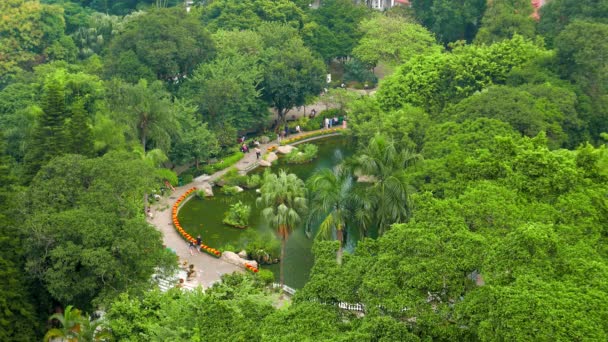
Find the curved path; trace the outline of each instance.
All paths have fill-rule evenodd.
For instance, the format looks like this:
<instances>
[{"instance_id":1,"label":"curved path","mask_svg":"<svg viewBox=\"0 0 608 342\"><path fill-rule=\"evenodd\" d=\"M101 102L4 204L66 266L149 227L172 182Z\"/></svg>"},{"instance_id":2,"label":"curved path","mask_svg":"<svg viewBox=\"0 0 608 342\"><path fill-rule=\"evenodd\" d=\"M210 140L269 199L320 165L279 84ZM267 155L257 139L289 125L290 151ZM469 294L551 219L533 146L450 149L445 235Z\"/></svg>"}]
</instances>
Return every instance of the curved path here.
<instances>
[{"instance_id":1,"label":"curved path","mask_svg":"<svg viewBox=\"0 0 608 342\"><path fill-rule=\"evenodd\" d=\"M175 250L181 262L186 261L190 264L194 264L197 277L187 283L187 287L194 287L201 285L205 288L209 287L214 283L220 281L221 275L228 273L239 272L246 272L243 268L224 261L222 258L218 259L207 254L194 252L194 255L190 255L188 244L179 234L173 226L171 215L171 209L176 200L189 189L193 187L201 188L205 185L222 177L232 167L228 167L209 176L206 175L195 178L192 183L176 188L174 192L168 197L164 197L157 203L151 206L151 210L152 218L148 218L148 222L154 225L163 235L164 244L169 248ZM239 171L246 172L252 169L257 162L255 153L252 148L241 160L234 165ZM264 154L271 146L278 146L276 140L265 144L261 144L260 148ZM329 134L306 139L306 141L323 138L336 135L337 134ZM311 133L316 131L311 131L298 134L292 134L287 138L292 138ZM218 246L210 246L217 248Z\"/></svg>"}]
</instances>

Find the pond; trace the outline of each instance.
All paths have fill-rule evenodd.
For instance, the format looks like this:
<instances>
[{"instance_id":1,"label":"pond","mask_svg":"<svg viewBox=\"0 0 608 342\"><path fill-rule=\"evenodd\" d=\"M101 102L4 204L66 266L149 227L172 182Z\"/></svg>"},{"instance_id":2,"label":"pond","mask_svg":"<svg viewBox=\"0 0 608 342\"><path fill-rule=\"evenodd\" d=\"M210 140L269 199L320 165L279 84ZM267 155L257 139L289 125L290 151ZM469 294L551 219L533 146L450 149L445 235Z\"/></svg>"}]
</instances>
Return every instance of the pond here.
<instances>
[{"instance_id":1,"label":"pond","mask_svg":"<svg viewBox=\"0 0 608 342\"><path fill-rule=\"evenodd\" d=\"M217 248L227 245L239 246L239 241L245 237L248 229L254 229L261 233L274 232L261 220L260 209L255 206L255 200L257 196L255 190L246 190L234 196L228 196L221 193L218 188L214 189L215 197L204 199L193 198L185 204L179 212L179 221L186 231L192 236L201 235L204 243L212 247ZM322 168L330 168L338 164L341 159L349 157L354 153L354 149L347 139L342 137L334 137L313 141L319 148L318 157L310 163L295 165L287 165L281 158L270 168L274 173L283 168L289 173L293 173L304 180L311 176L315 170ZM284 268L286 285L295 288L302 288L308 279L313 263L313 257L311 251L313 240L306 236L304 226L300 225L292 233L287 242L285 263ZM230 205L239 201L252 206L250 221L250 227L244 230L227 226L222 223L225 212L229 210ZM263 265L262 268L271 270L278 280L279 264L273 265ZM355 234L348 234L347 248L354 243ZM262 167L251 172L263 172Z\"/></svg>"}]
</instances>

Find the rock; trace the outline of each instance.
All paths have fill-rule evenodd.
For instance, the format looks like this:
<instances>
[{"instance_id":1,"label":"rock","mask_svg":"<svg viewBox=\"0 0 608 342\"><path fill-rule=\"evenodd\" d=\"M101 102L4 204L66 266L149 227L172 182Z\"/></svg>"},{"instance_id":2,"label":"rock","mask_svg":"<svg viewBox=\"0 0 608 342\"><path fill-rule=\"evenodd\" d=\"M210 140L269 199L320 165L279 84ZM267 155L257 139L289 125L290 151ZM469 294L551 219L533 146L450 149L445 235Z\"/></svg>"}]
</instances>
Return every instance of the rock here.
<instances>
[{"instance_id":1,"label":"rock","mask_svg":"<svg viewBox=\"0 0 608 342\"><path fill-rule=\"evenodd\" d=\"M240 258L236 253L228 251L224 251L221 256L221 259L227 262L235 265L242 266L244 265L243 259Z\"/></svg>"},{"instance_id":2,"label":"rock","mask_svg":"<svg viewBox=\"0 0 608 342\"><path fill-rule=\"evenodd\" d=\"M270 167L272 165L271 162L270 162L266 160L261 160L258 162L259 166L266 167Z\"/></svg>"},{"instance_id":3,"label":"rock","mask_svg":"<svg viewBox=\"0 0 608 342\"><path fill-rule=\"evenodd\" d=\"M278 157L276 153L274 152L270 152L266 157L266 161L269 161L267 162L272 163L278 159Z\"/></svg>"},{"instance_id":4,"label":"rock","mask_svg":"<svg viewBox=\"0 0 608 342\"><path fill-rule=\"evenodd\" d=\"M237 255L242 258L245 259L247 258L247 252L245 250L241 250Z\"/></svg>"},{"instance_id":5,"label":"rock","mask_svg":"<svg viewBox=\"0 0 608 342\"><path fill-rule=\"evenodd\" d=\"M357 182L366 183L374 183L378 180L373 176L367 175L361 175L357 177Z\"/></svg>"},{"instance_id":6,"label":"rock","mask_svg":"<svg viewBox=\"0 0 608 342\"><path fill-rule=\"evenodd\" d=\"M201 189L202 189L205 196L206 197L213 197L214 195L211 185L207 183L205 183L201 185Z\"/></svg>"},{"instance_id":7,"label":"rock","mask_svg":"<svg viewBox=\"0 0 608 342\"><path fill-rule=\"evenodd\" d=\"M235 186L233 187L237 190L236 191L240 193L241 192L245 190L239 186Z\"/></svg>"},{"instance_id":8,"label":"rock","mask_svg":"<svg viewBox=\"0 0 608 342\"><path fill-rule=\"evenodd\" d=\"M277 152L283 154L287 154L291 152L294 148L293 146L289 145L285 145L277 148Z\"/></svg>"},{"instance_id":9,"label":"rock","mask_svg":"<svg viewBox=\"0 0 608 342\"><path fill-rule=\"evenodd\" d=\"M238 266L245 267L245 264L248 264L254 267L258 268L258 263L254 260L249 260L241 258L238 254L228 251L222 252L221 259L224 261Z\"/></svg>"}]
</instances>

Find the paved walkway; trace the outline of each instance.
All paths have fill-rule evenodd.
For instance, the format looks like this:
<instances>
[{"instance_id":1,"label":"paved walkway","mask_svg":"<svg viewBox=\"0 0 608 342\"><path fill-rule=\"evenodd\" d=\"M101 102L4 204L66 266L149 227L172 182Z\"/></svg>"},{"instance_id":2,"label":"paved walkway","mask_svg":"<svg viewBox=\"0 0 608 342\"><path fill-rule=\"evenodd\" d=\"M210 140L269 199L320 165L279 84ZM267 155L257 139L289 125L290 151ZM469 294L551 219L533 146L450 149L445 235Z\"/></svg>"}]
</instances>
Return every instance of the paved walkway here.
<instances>
[{"instance_id":1,"label":"paved walkway","mask_svg":"<svg viewBox=\"0 0 608 342\"><path fill-rule=\"evenodd\" d=\"M168 197L164 197L157 203L151 207L152 218L147 219L163 234L164 244L168 247L174 249L180 259L180 263L187 260L187 264L193 264L197 274L196 278L188 282L188 287L194 287L201 285L205 288L209 287L214 283L220 281L221 275L228 273L239 272L245 272L244 268L229 263L220 258L220 259L211 256L205 253L198 253L195 251L194 255L190 255L188 244L173 227L171 213L171 209L177 199L189 189L193 187L202 188L206 183L208 184L222 177L231 167L219 171L211 175L205 175L195 178L192 183L176 188L174 192ZM246 172L252 169L256 161L256 154L252 148L241 160L234 165L240 171ZM263 154L272 146L278 146L277 140L265 144L261 144L260 148ZM287 138L292 138L309 133L311 131L298 134L292 134ZM206 238L203 236L203 243ZM210 246L216 248L220 246ZM322 135L317 138L323 138Z\"/></svg>"}]
</instances>

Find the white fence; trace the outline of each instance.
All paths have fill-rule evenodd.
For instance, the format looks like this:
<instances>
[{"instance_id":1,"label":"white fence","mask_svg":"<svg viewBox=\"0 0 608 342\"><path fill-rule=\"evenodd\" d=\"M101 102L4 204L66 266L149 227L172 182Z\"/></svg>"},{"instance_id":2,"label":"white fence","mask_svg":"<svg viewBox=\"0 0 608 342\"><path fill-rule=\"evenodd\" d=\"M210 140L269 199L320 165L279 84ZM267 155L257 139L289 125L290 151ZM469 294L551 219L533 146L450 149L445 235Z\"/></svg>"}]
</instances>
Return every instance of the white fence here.
<instances>
[{"instance_id":1,"label":"white fence","mask_svg":"<svg viewBox=\"0 0 608 342\"><path fill-rule=\"evenodd\" d=\"M354 304L346 302L329 303L321 302L322 304L327 305L333 305L337 306L341 309L350 311L365 312L365 307L363 304L359 303ZM292 296L295 294L296 290L286 285L283 285L282 288L284 292ZM281 288L281 285L278 283L272 283L272 288Z\"/></svg>"}]
</instances>

